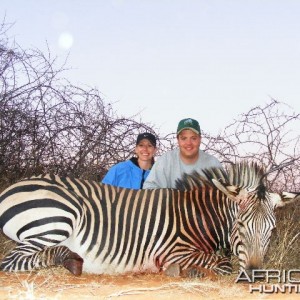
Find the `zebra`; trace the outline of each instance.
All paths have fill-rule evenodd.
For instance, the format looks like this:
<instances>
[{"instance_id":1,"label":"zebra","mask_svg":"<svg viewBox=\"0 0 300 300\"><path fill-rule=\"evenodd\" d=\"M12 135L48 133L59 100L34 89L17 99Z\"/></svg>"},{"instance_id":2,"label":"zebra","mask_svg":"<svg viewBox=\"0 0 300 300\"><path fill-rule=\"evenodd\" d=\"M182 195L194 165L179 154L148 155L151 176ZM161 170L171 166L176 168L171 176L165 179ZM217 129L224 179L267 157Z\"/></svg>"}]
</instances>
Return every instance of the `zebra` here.
<instances>
[{"instance_id":1,"label":"zebra","mask_svg":"<svg viewBox=\"0 0 300 300\"><path fill-rule=\"evenodd\" d=\"M51 266L62 265L76 276L84 272L99 274L154 273L167 270L177 264L182 271L208 269L214 274L230 274L233 270L230 257L231 253L238 256L241 269L249 270L260 268L275 224L274 208L299 199L299 194L287 193L282 196L267 191L263 182L264 170L255 163L242 162L223 169L214 168L205 170L206 179L195 173L177 180L177 189L132 190L103 184L93 181L47 174L22 180L10 186L0 194L0 227L5 235L18 243L3 259L0 268L4 271L28 271Z\"/></svg>"}]
</instances>

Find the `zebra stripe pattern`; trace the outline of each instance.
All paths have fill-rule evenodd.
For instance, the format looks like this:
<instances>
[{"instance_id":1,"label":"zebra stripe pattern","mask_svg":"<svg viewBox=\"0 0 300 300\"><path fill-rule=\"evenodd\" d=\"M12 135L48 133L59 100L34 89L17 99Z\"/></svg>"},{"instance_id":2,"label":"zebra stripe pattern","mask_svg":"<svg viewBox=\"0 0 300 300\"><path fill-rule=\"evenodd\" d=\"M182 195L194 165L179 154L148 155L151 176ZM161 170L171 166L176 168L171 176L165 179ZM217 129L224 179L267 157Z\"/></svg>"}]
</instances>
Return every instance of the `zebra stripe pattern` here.
<instances>
[{"instance_id":1,"label":"zebra stripe pattern","mask_svg":"<svg viewBox=\"0 0 300 300\"><path fill-rule=\"evenodd\" d=\"M232 167L227 172L216 169L206 170L207 180L196 174L186 176L178 182L178 189L139 190L125 189L78 179L49 175L32 178L18 182L7 189L0 195L0 227L6 235L19 244L2 260L1 269L7 271L24 271L61 264L77 276L83 271L99 274L103 273L112 274L131 272L159 272L177 263L183 271L192 267L206 268L217 274L229 274L232 270L229 252L231 248L240 259L241 268L259 267L264 253L257 253L258 248L266 248L270 239L270 233L275 224L274 207L273 200L281 201L279 195L266 192L261 180L263 172L257 165L242 163ZM257 240L250 244L248 240L249 236L258 236ZM269 203L266 210L260 203Z\"/></svg>"}]
</instances>

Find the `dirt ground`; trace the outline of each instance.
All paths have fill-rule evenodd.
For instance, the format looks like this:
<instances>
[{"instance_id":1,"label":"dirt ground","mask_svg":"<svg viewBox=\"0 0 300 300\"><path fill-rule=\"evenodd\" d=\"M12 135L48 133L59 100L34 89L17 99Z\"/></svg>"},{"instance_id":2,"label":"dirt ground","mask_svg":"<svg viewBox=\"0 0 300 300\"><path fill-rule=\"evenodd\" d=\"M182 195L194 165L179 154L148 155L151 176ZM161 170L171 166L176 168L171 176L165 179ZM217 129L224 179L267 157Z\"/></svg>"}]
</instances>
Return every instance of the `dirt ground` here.
<instances>
[{"instance_id":1,"label":"dirt ground","mask_svg":"<svg viewBox=\"0 0 300 300\"><path fill-rule=\"evenodd\" d=\"M60 268L54 268L52 269L42 270L30 273L10 273L0 272L0 299L64 299L90 299L151 300L156 299L173 300L182 299L186 300L203 299L234 299L241 299L245 300L250 299L299 299L299 294L295 293L277 294L260 293L258 292L250 293L248 284L238 284L234 282L237 275L222 277L215 280L205 279L198 279L174 278L168 277L162 274L147 274L115 276L83 274L77 278L64 269Z\"/></svg>"},{"instance_id":2,"label":"dirt ground","mask_svg":"<svg viewBox=\"0 0 300 300\"><path fill-rule=\"evenodd\" d=\"M0 272L0 300L12 299L31 300L44 299L67 300L71 299L124 300L192 300L200 299L213 300L226 300L277 299L286 299L288 300L299 299L300 291L300 284L299 287L299 293L261 293L257 292L251 293L249 290L249 284L234 283L237 277L237 268L233 275L213 278L192 279L175 277L169 277L163 274L131 274L114 276L104 275L93 275L84 273L80 276L76 277L62 267L56 267L30 272L19 272L14 273ZM3 253L7 252L12 246L10 241L0 236L0 262L3 257Z\"/></svg>"}]
</instances>

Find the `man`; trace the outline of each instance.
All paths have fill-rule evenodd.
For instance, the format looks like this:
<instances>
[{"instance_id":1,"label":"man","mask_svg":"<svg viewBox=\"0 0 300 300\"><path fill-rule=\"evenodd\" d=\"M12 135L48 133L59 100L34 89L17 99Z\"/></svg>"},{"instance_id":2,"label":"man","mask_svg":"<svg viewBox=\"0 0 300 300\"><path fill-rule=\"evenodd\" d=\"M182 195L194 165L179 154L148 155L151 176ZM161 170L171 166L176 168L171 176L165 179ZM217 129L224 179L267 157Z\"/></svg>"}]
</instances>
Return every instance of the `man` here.
<instances>
[{"instance_id":1,"label":"man","mask_svg":"<svg viewBox=\"0 0 300 300\"><path fill-rule=\"evenodd\" d=\"M187 173L189 174L195 171L204 176L202 170L206 168L215 167L222 168L222 166L218 159L211 155L199 149L201 142L201 133L198 121L190 118L188 118L180 121L177 128L177 139L179 148L167 152L157 159L148 176L142 187L146 189L165 188L175 188L176 184L175 183L177 179L182 177L183 173Z\"/></svg>"}]
</instances>

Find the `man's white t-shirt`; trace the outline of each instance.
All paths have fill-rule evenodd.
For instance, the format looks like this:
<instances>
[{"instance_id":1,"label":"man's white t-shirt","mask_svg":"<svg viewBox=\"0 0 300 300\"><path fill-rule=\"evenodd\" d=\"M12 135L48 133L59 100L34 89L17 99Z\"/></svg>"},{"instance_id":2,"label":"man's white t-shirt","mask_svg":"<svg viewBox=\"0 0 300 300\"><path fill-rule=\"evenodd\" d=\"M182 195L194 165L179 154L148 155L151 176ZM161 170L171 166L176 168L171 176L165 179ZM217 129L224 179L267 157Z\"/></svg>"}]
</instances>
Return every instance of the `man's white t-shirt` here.
<instances>
[{"instance_id":1,"label":"man's white t-shirt","mask_svg":"<svg viewBox=\"0 0 300 300\"><path fill-rule=\"evenodd\" d=\"M179 148L175 149L165 153L160 157L157 160L153 166L143 186L144 189L167 188L176 188L176 180L182 177L184 173L190 174L194 171L197 171L200 175L205 176L202 170L213 167L222 168L222 166L218 159L211 155L199 149L199 157L197 161L193 164L187 164L183 163L180 157L180 153Z\"/></svg>"}]
</instances>

